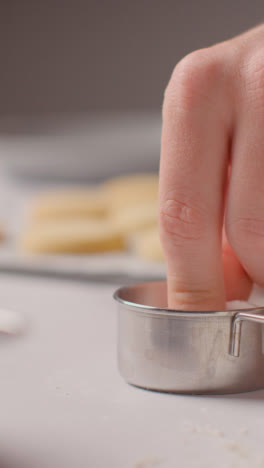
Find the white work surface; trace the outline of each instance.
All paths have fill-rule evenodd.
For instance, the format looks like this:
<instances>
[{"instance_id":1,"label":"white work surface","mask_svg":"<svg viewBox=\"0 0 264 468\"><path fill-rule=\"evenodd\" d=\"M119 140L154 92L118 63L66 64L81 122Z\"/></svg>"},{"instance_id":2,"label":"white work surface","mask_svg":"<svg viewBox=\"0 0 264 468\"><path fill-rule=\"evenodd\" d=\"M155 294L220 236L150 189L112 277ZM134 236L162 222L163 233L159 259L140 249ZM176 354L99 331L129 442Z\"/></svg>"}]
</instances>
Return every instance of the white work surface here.
<instances>
[{"instance_id":1,"label":"white work surface","mask_svg":"<svg viewBox=\"0 0 264 468\"><path fill-rule=\"evenodd\" d=\"M2 275L0 279L0 296L1 306L17 311L27 318L27 333L21 337L1 344L0 364L1 374L0 427L0 466L7 466L1 460L1 453L12 460L11 468L80 468L177 468L186 467L217 468L264 467L263 441L264 416L263 409L264 391L230 396L187 396L162 394L141 390L127 385L118 374L116 362L116 322L115 305L112 299L114 286L45 279L36 279Z\"/></svg>"}]
</instances>

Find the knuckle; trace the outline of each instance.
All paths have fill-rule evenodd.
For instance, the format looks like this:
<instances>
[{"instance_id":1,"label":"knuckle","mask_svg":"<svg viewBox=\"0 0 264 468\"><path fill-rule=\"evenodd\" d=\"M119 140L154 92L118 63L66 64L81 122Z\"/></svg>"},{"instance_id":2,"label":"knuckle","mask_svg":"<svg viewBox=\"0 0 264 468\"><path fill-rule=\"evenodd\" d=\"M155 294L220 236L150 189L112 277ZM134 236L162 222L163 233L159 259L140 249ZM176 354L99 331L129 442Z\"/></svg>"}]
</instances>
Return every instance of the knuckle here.
<instances>
[{"instance_id":1,"label":"knuckle","mask_svg":"<svg viewBox=\"0 0 264 468\"><path fill-rule=\"evenodd\" d=\"M221 63L213 48L206 49L202 49L191 53L184 57L175 67L167 87L165 91L163 108L164 114L170 113L178 107L189 110L199 104L201 99L208 95L208 93L218 80L221 73Z\"/></svg>"},{"instance_id":2,"label":"knuckle","mask_svg":"<svg viewBox=\"0 0 264 468\"><path fill-rule=\"evenodd\" d=\"M161 237L167 240L170 239L174 245L180 245L187 241L196 241L202 238L205 234L208 221L204 212L195 206L178 199L173 195L162 202L160 210L160 219Z\"/></svg>"}]
</instances>

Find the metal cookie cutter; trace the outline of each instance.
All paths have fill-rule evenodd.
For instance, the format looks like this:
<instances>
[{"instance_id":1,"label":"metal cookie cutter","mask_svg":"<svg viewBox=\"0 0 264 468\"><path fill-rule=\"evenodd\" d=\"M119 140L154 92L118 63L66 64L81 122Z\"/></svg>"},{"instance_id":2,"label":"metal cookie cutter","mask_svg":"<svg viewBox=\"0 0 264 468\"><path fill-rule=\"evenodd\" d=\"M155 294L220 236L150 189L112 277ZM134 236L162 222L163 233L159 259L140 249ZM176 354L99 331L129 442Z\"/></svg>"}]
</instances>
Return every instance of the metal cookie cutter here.
<instances>
[{"instance_id":1,"label":"metal cookie cutter","mask_svg":"<svg viewBox=\"0 0 264 468\"><path fill-rule=\"evenodd\" d=\"M118 289L114 296L118 303L118 359L120 373L127 382L136 386L158 391L178 393L201 394L219 394L244 392L264 388L264 347L263 342L264 308L260 308L226 311L205 311L191 312L167 309L166 282L151 282Z\"/></svg>"}]
</instances>

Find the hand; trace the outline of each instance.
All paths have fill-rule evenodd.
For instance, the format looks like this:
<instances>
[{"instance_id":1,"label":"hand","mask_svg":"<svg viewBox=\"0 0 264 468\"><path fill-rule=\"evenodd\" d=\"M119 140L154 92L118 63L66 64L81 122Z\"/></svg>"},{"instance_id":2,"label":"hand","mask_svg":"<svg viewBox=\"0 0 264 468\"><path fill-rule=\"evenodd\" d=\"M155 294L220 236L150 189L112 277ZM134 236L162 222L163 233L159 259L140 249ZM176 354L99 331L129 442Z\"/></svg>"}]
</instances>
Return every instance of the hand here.
<instances>
[{"instance_id":1,"label":"hand","mask_svg":"<svg viewBox=\"0 0 264 468\"><path fill-rule=\"evenodd\" d=\"M224 309L226 300L248 298L253 281L264 286L264 26L260 26L234 39L189 54L175 68L165 93L163 109L163 121L160 176L160 233L167 264L168 304L172 309L207 310Z\"/></svg>"}]
</instances>

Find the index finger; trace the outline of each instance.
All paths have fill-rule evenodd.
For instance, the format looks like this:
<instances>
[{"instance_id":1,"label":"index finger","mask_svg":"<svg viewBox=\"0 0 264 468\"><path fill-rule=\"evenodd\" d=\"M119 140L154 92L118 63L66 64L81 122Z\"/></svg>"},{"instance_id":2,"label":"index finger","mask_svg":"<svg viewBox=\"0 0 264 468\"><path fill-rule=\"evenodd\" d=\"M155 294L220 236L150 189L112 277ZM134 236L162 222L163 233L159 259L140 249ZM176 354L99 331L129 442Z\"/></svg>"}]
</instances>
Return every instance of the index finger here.
<instances>
[{"instance_id":1,"label":"index finger","mask_svg":"<svg viewBox=\"0 0 264 468\"><path fill-rule=\"evenodd\" d=\"M166 91L163 110L163 121L160 172L160 235L166 259L167 268L168 306L173 309L198 310L216 310L225 308L225 295L221 251L221 242L224 206L224 195L228 161L228 123L226 117L226 104L223 99L221 70L218 63L206 49L186 57L176 68Z\"/></svg>"}]
</instances>

